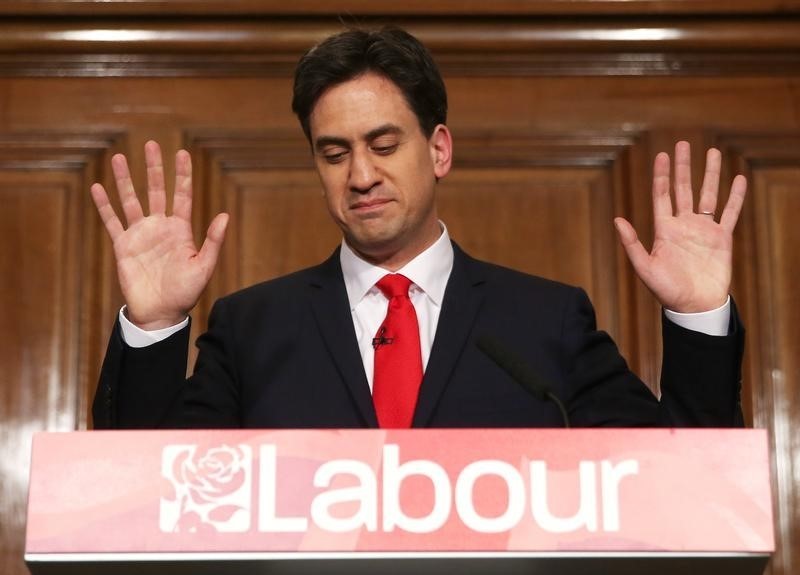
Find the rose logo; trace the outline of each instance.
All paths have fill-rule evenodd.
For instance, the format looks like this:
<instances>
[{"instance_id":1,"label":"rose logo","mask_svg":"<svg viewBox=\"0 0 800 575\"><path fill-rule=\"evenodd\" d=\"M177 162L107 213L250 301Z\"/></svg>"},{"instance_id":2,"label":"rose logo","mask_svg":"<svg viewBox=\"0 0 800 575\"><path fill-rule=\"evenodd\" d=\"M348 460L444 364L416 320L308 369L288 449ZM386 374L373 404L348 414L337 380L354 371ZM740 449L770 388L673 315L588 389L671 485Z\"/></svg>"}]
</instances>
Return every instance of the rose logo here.
<instances>
[{"instance_id":1,"label":"rose logo","mask_svg":"<svg viewBox=\"0 0 800 575\"><path fill-rule=\"evenodd\" d=\"M170 497L162 498L160 524L162 531L190 533L244 531L249 528L250 513L249 509L251 485L250 471L252 462L251 448L246 445L231 446L226 445L203 448L192 444L166 447L162 457L162 473L170 483L174 493Z\"/></svg>"},{"instance_id":2,"label":"rose logo","mask_svg":"<svg viewBox=\"0 0 800 575\"><path fill-rule=\"evenodd\" d=\"M173 476L182 484L187 486L191 497L197 503L218 503L220 499L237 491L243 485L245 477L245 470L242 466L242 453L240 449L226 446L213 448L200 455L196 452L194 457L189 457L189 453L185 452L177 457L173 465Z\"/></svg>"}]
</instances>

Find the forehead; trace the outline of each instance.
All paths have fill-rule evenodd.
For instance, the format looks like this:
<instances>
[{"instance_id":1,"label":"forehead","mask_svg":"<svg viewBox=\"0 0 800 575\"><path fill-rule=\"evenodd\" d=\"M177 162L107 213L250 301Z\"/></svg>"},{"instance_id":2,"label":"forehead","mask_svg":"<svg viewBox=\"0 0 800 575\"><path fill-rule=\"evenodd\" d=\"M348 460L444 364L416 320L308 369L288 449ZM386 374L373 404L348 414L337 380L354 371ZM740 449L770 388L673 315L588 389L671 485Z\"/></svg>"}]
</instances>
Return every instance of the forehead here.
<instances>
[{"instance_id":1,"label":"forehead","mask_svg":"<svg viewBox=\"0 0 800 575\"><path fill-rule=\"evenodd\" d=\"M321 137L333 137L353 140L362 138L380 126L391 124L408 133L419 129L418 121L401 91L391 80L373 73L367 73L346 82L333 86L324 92L315 105L310 116L310 123L312 142Z\"/></svg>"}]
</instances>

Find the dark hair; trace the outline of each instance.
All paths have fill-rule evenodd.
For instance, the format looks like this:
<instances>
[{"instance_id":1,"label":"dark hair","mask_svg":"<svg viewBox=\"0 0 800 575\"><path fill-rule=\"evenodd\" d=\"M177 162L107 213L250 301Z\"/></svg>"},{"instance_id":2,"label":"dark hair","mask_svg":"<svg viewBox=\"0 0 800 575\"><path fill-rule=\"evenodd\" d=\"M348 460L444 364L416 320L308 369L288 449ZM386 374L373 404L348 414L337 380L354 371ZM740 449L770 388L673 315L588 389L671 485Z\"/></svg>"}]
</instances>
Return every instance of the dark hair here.
<instances>
[{"instance_id":1,"label":"dark hair","mask_svg":"<svg viewBox=\"0 0 800 575\"><path fill-rule=\"evenodd\" d=\"M416 116L424 134L429 138L437 124L445 124L447 113L447 96L443 80L429 51L419 40L404 30L394 27L387 27L377 30L351 29L329 37L308 51L298 63L295 74L292 108L299 120L306 137L311 141L310 126L310 115L318 100L328 88L348 81L368 72L372 72L391 80L402 92L409 106Z\"/></svg>"}]
</instances>

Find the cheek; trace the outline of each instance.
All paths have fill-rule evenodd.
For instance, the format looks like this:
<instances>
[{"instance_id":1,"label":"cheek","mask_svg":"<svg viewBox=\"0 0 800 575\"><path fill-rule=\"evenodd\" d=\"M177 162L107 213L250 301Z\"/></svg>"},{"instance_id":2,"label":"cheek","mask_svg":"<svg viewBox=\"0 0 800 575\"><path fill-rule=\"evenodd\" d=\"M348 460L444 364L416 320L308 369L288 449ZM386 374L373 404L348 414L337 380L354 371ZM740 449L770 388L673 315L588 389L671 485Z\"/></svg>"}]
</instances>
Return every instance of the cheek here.
<instances>
[{"instance_id":1,"label":"cheek","mask_svg":"<svg viewBox=\"0 0 800 575\"><path fill-rule=\"evenodd\" d=\"M417 200L420 205L427 205L432 201L436 184L436 176L433 165L430 159L427 155L423 158L421 158L413 172L413 182L411 188L413 190Z\"/></svg>"},{"instance_id":2,"label":"cheek","mask_svg":"<svg viewBox=\"0 0 800 575\"><path fill-rule=\"evenodd\" d=\"M323 197L327 211L334 220L341 223L346 216L345 195L342 193L340 188L332 187L329 182L323 181L321 193Z\"/></svg>"},{"instance_id":3,"label":"cheek","mask_svg":"<svg viewBox=\"0 0 800 575\"><path fill-rule=\"evenodd\" d=\"M430 148L426 148L424 151L418 154L416 162L416 169L417 179L421 181L428 181L428 179L435 179L436 159L436 152Z\"/></svg>"},{"instance_id":4,"label":"cheek","mask_svg":"<svg viewBox=\"0 0 800 575\"><path fill-rule=\"evenodd\" d=\"M324 187L322 192L326 205L327 209L329 213L335 216L341 211L338 204L337 196L328 192Z\"/></svg>"},{"instance_id":5,"label":"cheek","mask_svg":"<svg viewBox=\"0 0 800 575\"><path fill-rule=\"evenodd\" d=\"M342 197L341 189L341 185L338 180L340 180L335 170L331 170L329 166L326 165L322 167L317 166L317 173L320 181L321 189L321 195L325 198L328 205L330 207L339 199Z\"/></svg>"}]
</instances>

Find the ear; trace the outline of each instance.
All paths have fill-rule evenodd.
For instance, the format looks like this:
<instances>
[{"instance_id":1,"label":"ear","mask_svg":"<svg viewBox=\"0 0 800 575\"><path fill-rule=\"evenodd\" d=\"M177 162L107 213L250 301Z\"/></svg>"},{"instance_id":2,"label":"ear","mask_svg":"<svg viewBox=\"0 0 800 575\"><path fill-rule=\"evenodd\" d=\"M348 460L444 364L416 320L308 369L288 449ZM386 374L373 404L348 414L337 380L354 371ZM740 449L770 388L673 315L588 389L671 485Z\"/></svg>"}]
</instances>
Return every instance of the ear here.
<instances>
[{"instance_id":1,"label":"ear","mask_svg":"<svg viewBox=\"0 0 800 575\"><path fill-rule=\"evenodd\" d=\"M451 133L445 125L439 124L434 129L429 141L431 157L434 167L434 174L437 180L442 178L449 173L452 163L452 158L453 146Z\"/></svg>"}]
</instances>

